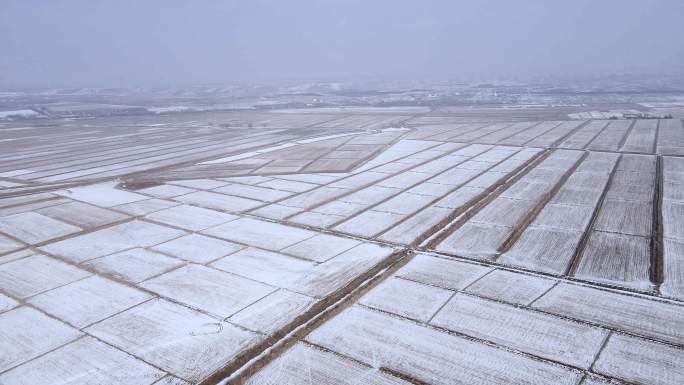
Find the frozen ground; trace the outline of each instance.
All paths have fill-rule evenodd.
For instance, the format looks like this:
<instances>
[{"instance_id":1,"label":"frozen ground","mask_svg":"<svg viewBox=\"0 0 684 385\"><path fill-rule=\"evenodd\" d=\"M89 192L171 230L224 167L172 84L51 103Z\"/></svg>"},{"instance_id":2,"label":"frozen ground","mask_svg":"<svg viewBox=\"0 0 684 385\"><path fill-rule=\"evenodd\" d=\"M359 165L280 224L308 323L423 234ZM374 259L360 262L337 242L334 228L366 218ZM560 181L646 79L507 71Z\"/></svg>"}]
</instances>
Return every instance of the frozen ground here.
<instances>
[{"instance_id":1,"label":"frozen ground","mask_svg":"<svg viewBox=\"0 0 684 385\"><path fill-rule=\"evenodd\" d=\"M0 384L196 384L200 383L301 384L679 384L684 376L684 132L681 120L617 120L472 123L427 122L428 117L384 114L327 116L313 114L207 115L192 121L159 122L165 117L135 124L119 120L74 121L43 129L16 124L1 126L0 195ZM284 119L263 128L253 124L259 119ZM221 126L232 118L253 129ZM387 129L398 122L405 129Z\"/></svg>"}]
</instances>

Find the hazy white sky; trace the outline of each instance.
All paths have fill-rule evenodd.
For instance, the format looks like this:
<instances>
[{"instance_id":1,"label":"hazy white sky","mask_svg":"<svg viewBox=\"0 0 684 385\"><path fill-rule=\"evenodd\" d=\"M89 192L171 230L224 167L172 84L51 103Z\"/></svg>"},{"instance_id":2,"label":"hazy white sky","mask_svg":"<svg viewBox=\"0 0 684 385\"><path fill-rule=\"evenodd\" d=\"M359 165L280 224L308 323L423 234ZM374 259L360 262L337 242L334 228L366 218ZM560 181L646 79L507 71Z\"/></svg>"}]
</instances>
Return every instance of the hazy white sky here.
<instances>
[{"instance_id":1,"label":"hazy white sky","mask_svg":"<svg viewBox=\"0 0 684 385\"><path fill-rule=\"evenodd\" d=\"M377 77L393 79L462 78L489 76L510 76L590 74L637 69L657 70L684 67L684 0L470 0L267 0L217 1L141 0L137 1L93 0L0 0L0 86L98 86L183 84L213 82L244 82L292 79L347 79Z\"/></svg>"}]
</instances>

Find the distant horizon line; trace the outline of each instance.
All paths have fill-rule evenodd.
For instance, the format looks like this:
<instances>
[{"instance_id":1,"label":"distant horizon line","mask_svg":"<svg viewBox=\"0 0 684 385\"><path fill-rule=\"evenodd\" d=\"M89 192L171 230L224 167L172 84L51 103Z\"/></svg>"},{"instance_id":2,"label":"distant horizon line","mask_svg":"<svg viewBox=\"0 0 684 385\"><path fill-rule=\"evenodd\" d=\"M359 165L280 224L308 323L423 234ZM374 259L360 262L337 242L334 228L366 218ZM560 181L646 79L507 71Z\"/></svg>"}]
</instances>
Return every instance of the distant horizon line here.
<instances>
[{"instance_id":1,"label":"distant horizon line","mask_svg":"<svg viewBox=\"0 0 684 385\"><path fill-rule=\"evenodd\" d=\"M669 71L628 71L609 73L524 76L499 76L465 77L461 78L444 76L430 76L410 78L369 76L330 78L288 78L264 80L224 80L202 81L176 81L143 83L133 81L116 84L110 83L93 84L88 82L81 84L56 84L34 83L15 84L0 82L0 92L42 91L76 89L91 89L95 90L116 89L133 90L137 88L150 90L157 89L220 87L288 87L300 85L331 85L337 83L341 86L368 85L368 83L397 83L407 85L411 83L437 84L441 83L455 85L460 84L473 86L490 84L495 85L506 85L506 83L525 85L543 85L566 86L588 81L607 80L625 77L639 78L652 81L665 78L684 81L684 69L677 68Z\"/></svg>"}]
</instances>

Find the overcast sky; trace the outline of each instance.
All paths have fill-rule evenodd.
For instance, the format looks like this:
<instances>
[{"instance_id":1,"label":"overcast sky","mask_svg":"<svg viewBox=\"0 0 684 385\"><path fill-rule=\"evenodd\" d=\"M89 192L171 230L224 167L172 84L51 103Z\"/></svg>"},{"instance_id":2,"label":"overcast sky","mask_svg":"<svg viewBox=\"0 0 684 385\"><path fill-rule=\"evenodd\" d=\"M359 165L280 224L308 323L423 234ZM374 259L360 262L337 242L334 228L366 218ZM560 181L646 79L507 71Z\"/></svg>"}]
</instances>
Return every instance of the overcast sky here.
<instances>
[{"instance_id":1,"label":"overcast sky","mask_svg":"<svg viewBox=\"0 0 684 385\"><path fill-rule=\"evenodd\" d=\"M0 0L0 86L91 86L170 85L204 83L257 82L296 79L307 80L344 80L380 77L390 79L461 79L491 77L584 75L629 70L657 70L684 67L684 0L413 0L268 0L216 1L140 0L136 1L96 0Z\"/></svg>"}]
</instances>

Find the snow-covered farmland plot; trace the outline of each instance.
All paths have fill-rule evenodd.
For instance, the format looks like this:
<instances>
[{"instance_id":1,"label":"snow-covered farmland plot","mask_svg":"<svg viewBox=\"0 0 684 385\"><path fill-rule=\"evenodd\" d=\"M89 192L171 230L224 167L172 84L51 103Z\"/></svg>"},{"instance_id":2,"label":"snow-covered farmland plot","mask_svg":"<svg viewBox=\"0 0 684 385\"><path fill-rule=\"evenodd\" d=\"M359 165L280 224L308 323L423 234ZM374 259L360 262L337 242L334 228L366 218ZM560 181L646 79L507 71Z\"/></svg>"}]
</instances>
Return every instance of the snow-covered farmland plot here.
<instances>
[{"instance_id":1,"label":"snow-covered farmland plot","mask_svg":"<svg viewBox=\"0 0 684 385\"><path fill-rule=\"evenodd\" d=\"M258 384L677 384L684 375L684 168L678 151L684 147L684 128L680 120L629 120L432 123L424 118L411 125L409 110L359 114L275 113L211 114L211 121L157 123L171 117L155 116L146 125L93 121L74 134L75 121L52 127L45 140L35 140L36 129L14 130L0 148L0 383L211 384L220 382ZM388 127L405 120L407 128Z\"/></svg>"}]
</instances>

